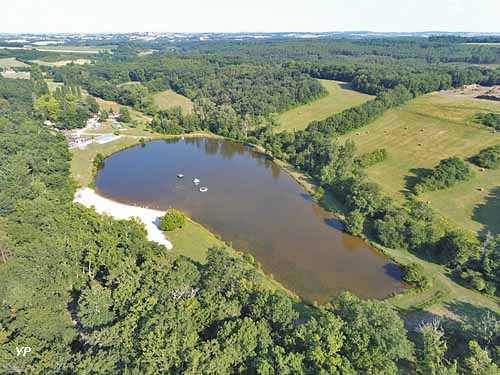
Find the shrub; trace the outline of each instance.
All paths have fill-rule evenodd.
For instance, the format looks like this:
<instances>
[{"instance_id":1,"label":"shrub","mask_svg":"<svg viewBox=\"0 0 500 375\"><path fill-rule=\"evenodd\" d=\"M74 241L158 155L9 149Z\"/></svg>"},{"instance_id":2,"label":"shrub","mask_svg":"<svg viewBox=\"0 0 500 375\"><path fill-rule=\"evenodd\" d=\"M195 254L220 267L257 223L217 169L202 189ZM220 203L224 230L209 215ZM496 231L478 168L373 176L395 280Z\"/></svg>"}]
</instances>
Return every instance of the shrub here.
<instances>
[{"instance_id":1,"label":"shrub","mask_svg":"<svg viewBox=\"0 0 500 375\"><path fill-rule=\"evenodd\" d=\"M101 153L97 153L95 157L94 158L93 163L94 167L99 168L102 166L105 158Z\"/></svg>"},{"instance_id":2,"label":"shrub","mask_svg":"<svg viewBox=\"0 0 500 375\"><path fill-rule=\"evenodd\" d=\"M131 122L131 116L128 108L123 106L121 107L120 108L120 114L119 118L121 122L127 123Z\"/></svg>"},{"instance_id":3,"label":"shrub","mask_svg":"<svg viewBox=\"0 0 500 375\"><path fill-rule=\"evenodd\" d=\"M452 157L447 159L441 160L439 164L432 170L430 174L421 179L421 181L415 186L414 191L418 194L427 191L431 191L438 190L450 187L461 181L469 180L474 174L463 160L457 157Z\"/></svg>"},{"instance_id":4,"label":"shrub","mask_svg":"<svg viewBox=\"0 0 500 375\"><path fill-rule=\"evenodd\" d=\"M481 150L479 154L474 158L474 162L479 166L485 168L496 169L500 168L500 144L495 146Z\"/></svg>"},{"instance_id":5,"label":"shrub","mask_svg":"<svg viewBox=\"0 0 500 375\"><path fill-rule=\"evenodd\" d=\"M403 271L403 276L402 278L406 283L414 285L420 289L425 289L432 286L432 283L429 277L426 275L422 266L416 263L410 263L402 267Z\"/></svg>"},{"instance_id":6,"label":"shrub","mask_svg":"<svg viewBox=\"0 0 500 375\"><path fill-rule=\"evenodd\" d=\"M487 285L484 279L483 278L481 273L473 270L468 270L461 273L460 277L469 284L469 286L476 290L480 291L484 291L486 289Z\"/></svg>"},{"instance_id":7,"label":"shrub","mask_svg":"<svg viewBox=\"0 0 500 375\"><path fill-rule=\"evenodd\" d=\"M164 231L171 231L184 226L186 222L186 215L180 211L173 209L169 209L166 213L161 219L161 224L160 228Z\"/></svg>"},{"instance_id":8,"label":"shrub","mask_svg":"<svg viewBox=\"0 0 500 375\"><path fill-rule=\"evenodd\" d=\"M500 130L500 114L492 113L477 113L474 117L475 121L492 128L498 130Z\"/></svg>"},{"instance_id":9,"label":"shrub","mask_svg":"<svg viewBox=\"0 0 500 375\"><path fill-rule=\"evenodd\" d=\"M313 198L317 201L321 201L323 199L325 192L324 188L320 186L315 192L314 191Z\"/></svg>"},{"instance_id":10,"label":"shrub","mask_svg":"<svg viewBox=\"0 0 500 375\"><path fill-rule=\"evenodd\" d=\"M371 152L367 153L366 153L361 156L358 161L360 165L361 166L365 168L376 164L384 161L387 157L387 153L386 149L377 149Z\"/></svg>"}]
</instances>

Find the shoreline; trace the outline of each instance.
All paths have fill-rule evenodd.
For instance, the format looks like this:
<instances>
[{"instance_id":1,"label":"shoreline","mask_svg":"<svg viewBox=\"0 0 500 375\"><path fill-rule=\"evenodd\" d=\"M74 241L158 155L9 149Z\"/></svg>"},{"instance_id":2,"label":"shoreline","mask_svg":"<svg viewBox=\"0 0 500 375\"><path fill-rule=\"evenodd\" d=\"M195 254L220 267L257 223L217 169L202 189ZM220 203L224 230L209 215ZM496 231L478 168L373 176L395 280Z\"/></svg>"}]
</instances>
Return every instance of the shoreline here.
<instances>
[{"instance_id":1,"label":"shoreline","mask_svg":"<svg viewBox=\"0 0 500 375\"><path fill-rule=\"evenodd\" d=\"M80 188L75 193L73 202L81 204L86 207L90 208L94 208L97 213L101 214L105 214L119 220L128 220L136 218L144 225L147 232L147 239L152 242L165 246L169 250L173 249L173 245L165 236L159 227L160 219L165 213L164 211L155 210L147 208L132 206L116 202L107 198L103 197L90 188Z\"/></svg>"}]
</instances>

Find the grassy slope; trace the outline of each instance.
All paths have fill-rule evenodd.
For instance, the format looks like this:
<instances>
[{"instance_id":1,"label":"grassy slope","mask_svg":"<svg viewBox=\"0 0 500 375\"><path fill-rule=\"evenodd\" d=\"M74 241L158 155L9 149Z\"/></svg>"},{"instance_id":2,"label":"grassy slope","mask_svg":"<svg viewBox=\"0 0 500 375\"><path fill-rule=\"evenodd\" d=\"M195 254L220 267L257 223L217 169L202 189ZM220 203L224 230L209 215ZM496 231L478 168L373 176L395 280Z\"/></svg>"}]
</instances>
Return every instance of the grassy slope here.
<instances>
[{"instance_id":1,"label":"grassy slope","mask_svg":"<svg viewBox=\"0 0 500 375\"><path fill-rule=\"evenodd\" d=\"M116 112L119 112L121 105L115 102L111 101L107 101L100 98L96 98L101 110L109 111L109 109L111 109ZM130 106L129 109L131 116L132 120L136 120L140 122L146 123L150 121L152 119L147 115L143 113L133 109Z\"/></svg>"},{"instance_id":2,"label":"grassy slope","mask_svg":"<svg viewBox=\"0 0 500 375\"><path fill-rule=\"evenodd\" d=\"M493 134L489 129L472 123L471 117L479 111L500 111L500 103L460 97L437 93L418 98L401 108L390 110L382 117L368 126L344 136L355 141L360 154L379 148L386 148L389 159L368 169L369 177L378 184L391 196L398 197L410 188L423 168L432 168L442 159L455 155L466 158L476 155L478 151L491 145L500 144L500 134ZM471 166L477 172L474 179L447 190L423 194L422 199L430 201L432 207L462 227L477 231L487 229L500 233L500 223L493 207L499 207L500 194L497 189L500 185L500 170L479 172L479 168Z\"/></svg>"},{"instance_id":3,"label":"grassy slope","mask_svg":"<svg viewBox=\"0 0 500 375\"><path fill-rule=\"evenodd\" d=\"M167 90L162 92L154 94L151 96L154 103L157 106L161 109L169 109L174 107L178 107L180 106L185 113L190 113L193 109L193 104L190 99L178 94L171 90Z\"/></svg>"},{"instance_id":4,"label":"grassy slope","mask_svg":"<svg viewBox=\"0 0 500 375\"><path fill-rule=\"evenodd\" d=\"M304 129L311 121L318 120L322 120L334 114L351 107L356 106L374 97L360 93L350 89L349 84L337 81L329 80L320 80L322 84L328 91L328 96L324 97L307 104L299 106L283 113L278 118L278 122L279 126L276 131L288 130L289 131Z\"/></svg>"}]
</instances>

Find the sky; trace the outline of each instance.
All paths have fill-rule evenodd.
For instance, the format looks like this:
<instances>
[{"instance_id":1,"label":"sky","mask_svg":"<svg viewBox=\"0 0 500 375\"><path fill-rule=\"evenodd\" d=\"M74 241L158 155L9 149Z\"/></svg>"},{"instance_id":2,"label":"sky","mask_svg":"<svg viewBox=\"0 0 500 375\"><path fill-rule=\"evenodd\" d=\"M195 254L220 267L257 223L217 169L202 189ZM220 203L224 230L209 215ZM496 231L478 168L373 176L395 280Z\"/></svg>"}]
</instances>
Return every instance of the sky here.
<instances>
[{"instance_id":1,"label":"sky","mask_svg":"<svg viewBox=\"0 0 500 375\"><path fill-rule=\"evenodd\" d=\"M295 31L299 32L350 31L404 32L413 31L449 31L500 32L500 0L245 0L49 0L29 0L7 1L1 7L2 18L0 33L17 32L131 32L135 31L178 32L266 32Z\"/></svg>"}]
</instances>

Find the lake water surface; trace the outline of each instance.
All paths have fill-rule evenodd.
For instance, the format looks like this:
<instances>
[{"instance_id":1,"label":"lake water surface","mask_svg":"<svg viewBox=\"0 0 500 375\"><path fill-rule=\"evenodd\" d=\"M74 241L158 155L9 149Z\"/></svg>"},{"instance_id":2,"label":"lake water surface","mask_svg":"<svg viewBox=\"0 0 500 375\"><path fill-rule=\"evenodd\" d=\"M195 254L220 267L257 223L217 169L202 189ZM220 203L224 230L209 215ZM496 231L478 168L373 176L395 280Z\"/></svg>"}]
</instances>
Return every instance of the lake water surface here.
<instances>
[{"instance_id":1,"label":"lake water surface","mask_svg":"<svg viewBox=\"0 0 500 375\"><path fill-rule=\"evenodd\" d=\"M401 272L397 265L386 259L363 241L341 231L341 223L312 200L309 194L294 180L274 163L246 146L232 142L202 138L192 139L157 140L119 152L106 159L103 167L96 175L95 186L98 193L113 200L165 210L171 207L184 211L194 220L202 224L238 249L254 255L267 273L272 273L277 280L304 298L325 302L343 290L349 290L363 297L383 298L402 289ZM194 177L202 181L198 187L193 184ZM208 187L208 192L199 192L201 186ZM186 176L181 179L177 178L178 172Z\"/></svg>"}]
</instances>

